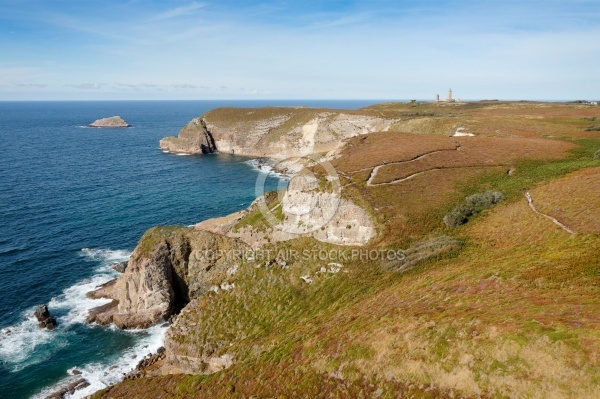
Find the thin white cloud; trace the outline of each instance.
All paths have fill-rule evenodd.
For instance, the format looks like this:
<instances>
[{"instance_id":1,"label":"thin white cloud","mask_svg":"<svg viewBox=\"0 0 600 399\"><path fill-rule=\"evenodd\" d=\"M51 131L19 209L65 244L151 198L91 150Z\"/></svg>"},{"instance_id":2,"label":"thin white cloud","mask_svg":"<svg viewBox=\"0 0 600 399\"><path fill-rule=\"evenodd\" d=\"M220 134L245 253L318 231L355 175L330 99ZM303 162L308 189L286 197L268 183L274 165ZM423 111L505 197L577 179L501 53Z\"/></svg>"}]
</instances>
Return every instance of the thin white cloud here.
<instances>
[{"instance_id":1,"label":"thin white cloud","mask_svg":"<svg viewBox=\"0 0 600 399\"><path fill-rule=\"evenodd\" d=\"M100 89L106 85L102 83L98 83L86 82L87 83L71 84L66 85L66 86L75 88L83 90L96 90Z\"/></svg>"},{"instance_id":2,"label":"thin white cloud","mask_svg":"<svg viewBox=\"0 0 600 399\"><path fill-rule=\"evenodd\" d=\"M156 89L160 87L156 84L146 83L123 83L115 82L113 85L114 88L121 90L133 90Z\"/></svg>"},{"instance_id":3,"label":"thin white cloud","mask_svg":"<svg viewBox=\"0 0 600 399\"><path fill-rule=\"evenodd\" d=\"M178 17L183 16L197 10L205 7L207 5L203 3L193 2L187 5L174 8L166 11L157 15L150 19L152 21L159 21Z\"/></svg>"},{"instance_id":4,"label":"thin white cloud","mask_svg":"<svg viewBox=\"0 0 600 399\"><path fill-rule=\"evenodd\" d=\"M175 83L169 86L173 88L174 89L197 89L202 88L202 86L198 86L190 83Z\"/></svg>"},{"instance_id":5,"label":"thin white cloud","mask_svg":"<svg viewBox=\"0 0 600 399\"><path fill-rule=\"evenodd\" d=\"M359 1L351 6L314 7L279 1L253 6L213 3L209 5L191 0L178 1L181 7L169 8L166 2L147 7L146 1L124 6L116 0L109 5L96 8L94 13L47 5L45 12L32 13L27 19L78 39L58 46L42 36L30 42L24 39L30 58L20 64L0 64L0 83L16 92L33 92L33 88L17 87L14 83L48 84L71 93L80 93L67 87L92 91L98 98L112 92L118 98L158 98L161 90L172 96L226 98L273 95L280 98L431 98L443 88L452 87L461 98L557 98L584 97L600 91L595 65L600 61L600 27L597 22L598 10L573 8L581 2L527 2L507 0L500 3L460 1L443 3L425 1L408 6L386 1L373 2ZM5 57L19 63L23 48L20 41L6 42ZM2 68L16 65L36 66L44 70ZM89 82L109 82L98 91ZM593 18L581 11L593 11ZM69 53L63 52L65 44L69 46Z\"/></svg>"}]
</instances>

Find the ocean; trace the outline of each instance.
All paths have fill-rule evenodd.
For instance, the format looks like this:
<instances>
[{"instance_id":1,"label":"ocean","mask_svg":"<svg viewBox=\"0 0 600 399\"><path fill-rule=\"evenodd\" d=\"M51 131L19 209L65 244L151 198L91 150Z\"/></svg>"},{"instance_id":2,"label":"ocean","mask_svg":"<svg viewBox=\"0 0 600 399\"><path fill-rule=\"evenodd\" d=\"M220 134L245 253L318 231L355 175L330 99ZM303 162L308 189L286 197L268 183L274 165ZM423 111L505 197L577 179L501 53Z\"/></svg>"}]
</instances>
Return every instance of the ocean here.
<instances>
[{"instance_id":1,"label":"ocean","mask_svg":"<svg viewBox=\"0 0 600 399\"><path fill-rule=\"evenodd\" d=\"M78 398L117 382L145 356L162 346L166 326L159 325L146 330L122 331L110 326L89 325L85 321L88 310L107 301L86 299L85 293L118 275L108 266L113 262L127 260L143 233L154 225L190 225L209 218L225 215L246 208L255 199L255 181L260 171L246 158L223 154L188 156L162 153L157 144L163 136L174 135L191 119L219 106L250 107L272 105L297 105L351 109L372 104L377 101L152 101L54 102L0 102L0 398L42 398L77 378L69 374L76 369L91 385L71 396ZM33 315L36 305L46 303L59 324L53 331L39 329ZM134 127L123 129L96 129L84 127L98 118L119 115ZM278 176L267 176L267 189L277 188Z\"/></svg>"}]
</instances>

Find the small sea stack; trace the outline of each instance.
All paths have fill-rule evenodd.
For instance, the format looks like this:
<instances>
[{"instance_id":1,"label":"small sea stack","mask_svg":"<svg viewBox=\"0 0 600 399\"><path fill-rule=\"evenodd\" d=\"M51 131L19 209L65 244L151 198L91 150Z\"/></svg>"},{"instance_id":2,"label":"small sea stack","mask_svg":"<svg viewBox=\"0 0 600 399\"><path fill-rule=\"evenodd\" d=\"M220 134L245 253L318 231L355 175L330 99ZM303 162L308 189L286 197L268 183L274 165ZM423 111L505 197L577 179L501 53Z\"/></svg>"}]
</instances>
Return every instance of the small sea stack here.
<instances>
[{"instance_id":1,"label":"small sea stack","mask_svg":"<svg viewBox=\"0 0 600 399\"><path fill-rule=\"evenodd\" d=\"M41 328L45 328L50 330L54 329L57 324L56 318L50 314L48 309L46 305L42 304L37 306L34 315L37 319L39 323L38 326Z\"/></svg>"},{"instance_id":2,"label":"small sea stack","mask_svg":"<svg viewBox=\"0 0 600 399\"><path fill-rule=\"evenodd\" d=\"M89 127L102 128L122 128L131 127L131 125L129 124L119 116L110 117L99 119L88 125Z\"/></svg>"}]
</instances>

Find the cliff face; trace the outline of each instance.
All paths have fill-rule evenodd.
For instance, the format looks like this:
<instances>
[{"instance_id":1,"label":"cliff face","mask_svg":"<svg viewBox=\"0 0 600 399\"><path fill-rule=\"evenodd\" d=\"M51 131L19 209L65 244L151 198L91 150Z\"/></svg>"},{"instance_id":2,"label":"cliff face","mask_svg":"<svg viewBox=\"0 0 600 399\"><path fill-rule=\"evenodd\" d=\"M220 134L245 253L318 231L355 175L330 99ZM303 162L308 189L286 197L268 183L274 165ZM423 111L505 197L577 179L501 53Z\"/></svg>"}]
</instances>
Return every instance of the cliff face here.
<instances>
[{"instance_id":1,"label":"cliff face","mask_svg":"<svg viewBox=\"0 0 600 399\"><path fill-rule=\"evenodd\" d=\"M207 150L211 144L220 152L241 155L279 159L332 151L340 147L344 139L358 135L379 131L387 131L395 120L352 111L347 112L318 109L302 108L270 107L259 109L239 109L221 108L209 112L200 119L196 118L186 125L179 133L178 137L167 137L161 140L160 148L165 151L197 154L211 152Z\"/></svg>"},{"instance_id":2,"label":"cliff face","mask_svg":"<svg viewBox=\"0 0 600 399\"><path fill-rule=\"evenodd\" d=\"M309 177L302 172L292 177L285 193L279 199L276 193L268 193L254 201L247 209L224 217L211 219L198 223L195 227L200 230L210 231L217 234L240 239L253 248L259 248L268 243L282 242L301 237L310 237L325 243L347 246L363 246L377 235L376 227L369 212L357 205L350 199L343 196L325 183Z\"/></svg>"},{"instance_id":3,"label":"cliff face","mask_svg":"<svg viewBox=\"0 0 600 399\"><path fill-rule=\"evenodd\" d=\"M93 297L101 297L113 299L113 303L92 311L89 321L95 321L101 324L113 323L122 328L144 328L167 319L180 310L193 298L201 296L213 288L226 284L240 265L245 251L248 247L241 241L207 232L180 227L155 227L147 232L142 238L131 258L127 269L113 284L109 284L90 294Z\"/></svg>"}]
</instances>

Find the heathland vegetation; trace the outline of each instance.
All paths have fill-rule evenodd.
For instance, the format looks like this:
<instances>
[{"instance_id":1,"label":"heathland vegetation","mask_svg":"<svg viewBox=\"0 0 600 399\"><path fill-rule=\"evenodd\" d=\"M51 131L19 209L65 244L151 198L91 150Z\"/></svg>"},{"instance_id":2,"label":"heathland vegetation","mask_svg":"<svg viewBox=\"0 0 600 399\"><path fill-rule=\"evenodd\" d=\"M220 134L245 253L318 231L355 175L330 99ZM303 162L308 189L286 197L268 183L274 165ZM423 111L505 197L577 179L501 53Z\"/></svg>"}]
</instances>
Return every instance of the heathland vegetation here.
<instances>
[{"instance_id":1,"label":"heathland vegetation","mask_svg":"<svg viewBox=\"0 0 600 399\"><path fill-rule=\"evenodd\" d=\"M491 102L471 103L385 103L355 112L392 121L390 130L346 138L342 148L329 155L341 179L342 195L369 213L378 234L363 247L342 247L307 236L262 246L268 255L242 264L230 285L191 300L174 321L167 335L167 359L143 378L124 382L94 395L98 398L162 397L167 398L338 398L381 397L449 398L453 397L594 398L600 397L600 202L599 133L587 130L591 118L600 117L600 107L581 104ZM269 224L258 211L242 214L233 229L254 228L262 233ZM372 251L376 256L325 257L317 256L277 256L290 253L339 254L341 250ZM525 193L529 193L538 210L554 217L578 233L572 235L530 209ZM227 109L219 112L240 124L248 110ZM471 133L472 137L451 137L459 127ZM402 251L405 257L393 259L377 255ZM278 209L277 196L268 196L267 207ZM203 359L218 359L222 369ZM315 167L315 177L325 176Z\"/></svg>"}]
</instances>

